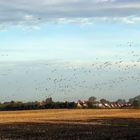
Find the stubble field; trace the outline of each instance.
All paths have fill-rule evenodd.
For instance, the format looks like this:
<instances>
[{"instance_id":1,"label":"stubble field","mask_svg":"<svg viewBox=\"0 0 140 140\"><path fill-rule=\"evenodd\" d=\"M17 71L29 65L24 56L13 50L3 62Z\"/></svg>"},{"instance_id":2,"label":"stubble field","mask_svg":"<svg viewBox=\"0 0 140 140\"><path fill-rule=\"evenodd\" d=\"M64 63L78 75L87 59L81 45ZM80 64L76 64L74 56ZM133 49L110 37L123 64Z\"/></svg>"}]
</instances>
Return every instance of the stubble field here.
<instances>
[{"instance_id":1,"label":"stubble field","mask_svg":"<svg viewBox=\"0 0 140 140\"><path fill-rule=\"evenodd\" d=\"M138 109L81 109L75 109L73 110L44 110L22 111L14 111L0 112L0 140L28 140L65 140L111 140L140 140L140 110Z\"/></svg>"}]
</instances>

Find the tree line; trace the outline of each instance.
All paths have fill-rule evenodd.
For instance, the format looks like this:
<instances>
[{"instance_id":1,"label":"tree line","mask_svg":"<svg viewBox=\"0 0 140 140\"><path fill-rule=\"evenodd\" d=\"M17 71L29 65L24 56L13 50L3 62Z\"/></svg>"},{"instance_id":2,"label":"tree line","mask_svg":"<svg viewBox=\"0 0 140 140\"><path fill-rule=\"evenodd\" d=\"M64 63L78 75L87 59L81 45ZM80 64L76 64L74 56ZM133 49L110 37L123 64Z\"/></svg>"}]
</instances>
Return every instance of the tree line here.
<instances>
[{"instance_id":1,"label":"tree line","mask_svg":"<svg viewBox=\"0 0 140 140\"><path fill-rule=\"evenodd\" d=\"M27 103L21 102L17 102L13 101L9 102L0 103L0 111L7 111L7 110L9 111L12 110L10 111L15 110L26 110L41 109L59 109L63 108L66 109L64 108L69 109L76 108L76 103L74 102L55 102L51 99L53 98L48 98L44 101L40 102L37 101L33 102L25 102Z\"/></svg>"},{"instance_id":2,"label":"tree line","mask_svg":"<svg viewBox=\"0 0 140 140\"><path fill-rule=\"evenodd\" d=\"M36 101L32 102L26 102L12 101L8 102L0 103L0 111L5 111L22 110L26 110L43 109L72 109L77 108L77 103L75 102L67 102L69 101L63 102L54 102L52 98L50 97L45 100L40 102ZM131 103L131 108L140 108L140 96L139 96L129 99L129 103ZM94 103L96 101L96 97L93 96L89 98L87 103L88 105L89 106L85 108L93 108L95 107L91 104ZM123 103L127 102L123 99L119 99L115 102ZM99 100L102 102L106 102L108 100L103 99Z\"/></svg>"}]
</instances>

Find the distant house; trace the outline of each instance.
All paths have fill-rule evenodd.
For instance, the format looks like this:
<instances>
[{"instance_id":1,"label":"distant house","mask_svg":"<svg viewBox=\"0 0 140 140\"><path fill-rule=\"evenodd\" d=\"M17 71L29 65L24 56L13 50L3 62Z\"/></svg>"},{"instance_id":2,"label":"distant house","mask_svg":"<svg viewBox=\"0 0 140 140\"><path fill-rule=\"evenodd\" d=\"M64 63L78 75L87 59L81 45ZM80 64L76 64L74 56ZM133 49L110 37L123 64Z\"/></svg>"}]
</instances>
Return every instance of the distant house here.
<instances>
[{"instance_id":1,"label":"distant house","mask_svg":"<svg viewBox=\"0 0 140 140\"><path fill-rule=\"evenodd\" d=\"M126 103L125 102L124 107L131 107L133 105L130 103Z\"/></svg>"},{"instance_id":2,"label":"distant house","mask_svg":"<svg viewBox=\"0 0 140 140\"><path fill-rule=\"evenodd\" d=\"M111 108L115 108L115 107L114 103L110 103Z\"/></svg>"},{"instance_id":3,"label":"distant house","mask_svg":"<svg viewBox=\"0 0 140 140\"><path fill-rule=\"evenodd\" d=\"M107 108L111 108L111 107L110 103L104 103L104 106Z\"/></svg>"},{"instance_id":4,"label":"distant house","mask_svg":"<svg viewBox=\"0 0 140 140\"><path fill-rule=\"evenodd\" d=\"M92 103L93 106L99 108L105 108L105 107L101 102L97 101L96 101Z\"/></svg>"},{"instance_id":5,"label":"distant house","mask_svg":"<svg viewBox=\"0 0 140 140\"><path fill-rule=\"evenodd\" d=\"M83 102L80 100L78 100L77 103L77 108L83 108Z\"/></svg>"},{"instance_id":6,"label":"distant house","mask_svg":"<svg viewBox=\"0 0 140 140\"><path fill-rule=\"evenodd\" d=\"M105 108L112 108L111 102L104 100L106 99L101 99L100 101Z\"/></svg>"},{"instance_id":7,"label":"distant house","mask_svg":"<svg viewBox=\"0 0 140 140\"><path fill-rule=\"evenodd\" d=\"M82 105L79 103L77 103L77 108L82 108Z\"/></svg>"},{"instance_id":8,"label":"distant house","mask_svg":"<svg viewBox=\"0 0 140 140\"><path fill-rule=\"evenodd\" d=\"M83 107L86 108L88 107L87 101L84 101L83 103Z\"/></svg>"},{"instance_id":9,"label":"distant house","mask_svg":"<svg viewBox=\"0 0 140 140\"><path fill-rule=\"evenodd\" d=\"M130 103L126 103L114 102L110 102L106 100L103 99L103 100L91 102L87 101L83 101L79 100L77 102L77 108L106 108L110 109L113 108L111 109L116 108L129 107L132 105Z\"/></svg>"}]
</instances>

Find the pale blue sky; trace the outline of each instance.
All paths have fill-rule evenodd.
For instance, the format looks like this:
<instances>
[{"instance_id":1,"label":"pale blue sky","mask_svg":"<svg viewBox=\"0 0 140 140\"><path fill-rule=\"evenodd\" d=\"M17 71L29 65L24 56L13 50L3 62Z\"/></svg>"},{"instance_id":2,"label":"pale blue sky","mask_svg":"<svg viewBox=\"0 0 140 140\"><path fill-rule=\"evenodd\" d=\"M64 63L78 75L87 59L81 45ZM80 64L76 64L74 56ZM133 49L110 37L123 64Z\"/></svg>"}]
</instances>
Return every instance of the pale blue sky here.
<instances>
[{"instance_id":1,"label":"pale blue sky","mask_svg":"<svg viewBox=\"0 0 140 140\"><path fill-rule=\"evenodd\" d=\"M136 95L140 94L140 89L138 85L140 82L139 76L140 62L140 43L139 39L140 33L140 2L137 0L132 1L128 0L124 1L118 0L55 0L52 1L42 0L40 2L31 0L11 0L11 3L7 0L0 0L0 6L2 7L0 11L0 91L1 101L12 100L33 100L42 99L48 96L52 96L56 100L74 100L86 98L93 95L99 98L105 98L113 100L117 98L125 98L127 99Z\"/></svg>"},{"instance_id":2,"label":"pale blue sky","mask_svg":"<svg viewBox=\"0 0 140 140\"><path fill-rule=\"evenodd\" d=\"M124 50L129 46L128 42L133 42L133 48L139 48L139 28L140 28L137 24L131 25L117 23L111 22L110 23L106 22L100 23L97 22L89 25L84 25L71 23L61 24L53 24L39 25L38 29L32 29L25 27L21 27L13 26L4 31L2 30L0 33L0 48L2 53L11 54L6 57L1 58L1 60L12 60L12 59L16 61L21 59L24 60L28 60L28 57L33 60L50 59L73 59L73 57L76 59L94 59L94 58L102 55L102 57L106 58L108 54L113 55L119 51ZM96 52L96 56L92 55ZM79 50L82 53L78 54ZM87 56L83 58L83 55ZM19 55L22 57L17 57ZM130 56L125 56L128 57Z\"/></svg>"}]
</instances>

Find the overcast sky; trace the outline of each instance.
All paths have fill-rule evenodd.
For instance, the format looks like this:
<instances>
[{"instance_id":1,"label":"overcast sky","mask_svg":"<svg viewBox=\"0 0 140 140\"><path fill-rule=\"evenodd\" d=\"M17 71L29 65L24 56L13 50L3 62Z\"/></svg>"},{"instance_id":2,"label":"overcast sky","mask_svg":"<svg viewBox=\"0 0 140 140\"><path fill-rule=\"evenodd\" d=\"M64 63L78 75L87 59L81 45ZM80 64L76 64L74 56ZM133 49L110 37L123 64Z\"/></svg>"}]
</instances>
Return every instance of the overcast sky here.
<instances>
[{"instance_id":1,"label":"overcast sky","mask_svg":"<svg viewBox=\"0 0 140 140\"><path fill-rule=\"evenodd\" d=\"M47 96L52 96L56 100L74 100L86 98L93 95L99 98L105 98L113 100L117 98L125 98L127 99L136 95L140 94L140 90L139 86L140 81L139 77L140 50L140 44L139 40L140 32L140 1L136 0L38 0L0 0L0 81L0 101L15 100L36 100L45 98Z\"/></svg>"},{"instance_id":2,"label":"overcast sky","mask_svg":"<svg viewBox=\"0 0 140 140\"><path fill-rule=\"evenodd\" d=\"M12 25L19 24L17 25L32 24L36 24L40 23L40 24L48 22L60 23L63 22L73 22L90 23L95 22L92 20L112 20L127 23L139 23L140 21L140 1L138 0L42 0L38 1L32 0L11 0L9 3L9 0L1 0L0 3L0 24L4 26L12 24Z\"/></svg>"}]
</instances>

